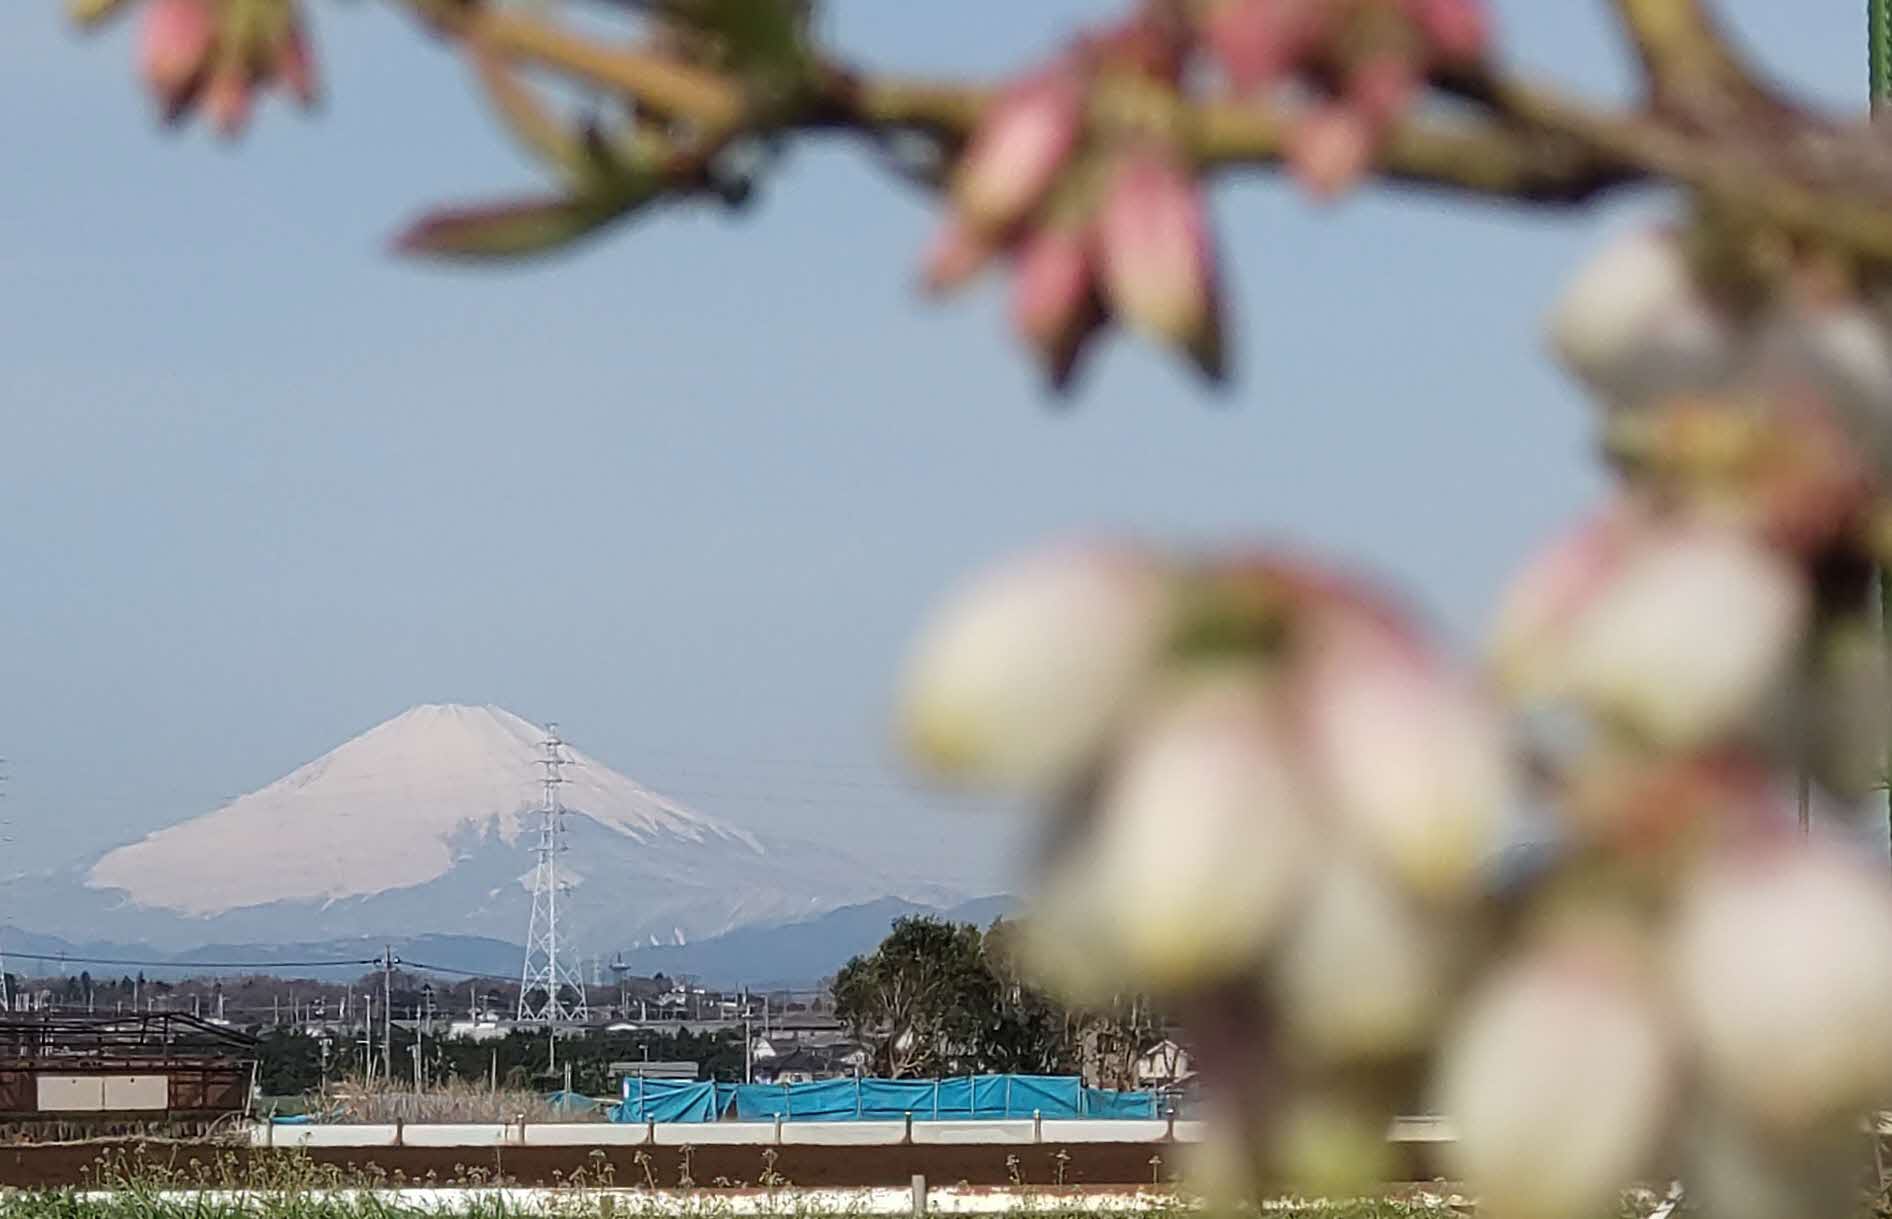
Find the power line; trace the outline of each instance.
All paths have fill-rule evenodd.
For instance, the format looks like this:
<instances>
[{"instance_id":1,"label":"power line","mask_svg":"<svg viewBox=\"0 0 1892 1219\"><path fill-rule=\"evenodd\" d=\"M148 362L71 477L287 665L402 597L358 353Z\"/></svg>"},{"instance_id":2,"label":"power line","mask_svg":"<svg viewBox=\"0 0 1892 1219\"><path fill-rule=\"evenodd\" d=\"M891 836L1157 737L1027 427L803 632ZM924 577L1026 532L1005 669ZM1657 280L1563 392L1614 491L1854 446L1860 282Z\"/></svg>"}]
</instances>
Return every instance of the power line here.
<instances>
[{"instance_id":1,"label":"power line","mask_svg":"<svg viewBox=\"0 0 1892 1219\"><path fill-rule=\"evenodd\" d=\"M377 966L381 964L380 957L354 960L296 961L257 961L247 962L176 960L144 960L94 957L60 954L40 954L10 951L8 955L15 959L52 963L169 969L242 969L331 968Z\"/></svg>"},{"instance_id":2,"label":"power line","mask_svg":"<svg viewBox=\"0 0 1892 1219\"><path fill-rule=\"evenodd\" d=\"M478 980L485 980L510 985L514 984L514 980L508 976L429 964L403 958L401 962L411 971L444 974Z\"/></svg>"}]
</instances>

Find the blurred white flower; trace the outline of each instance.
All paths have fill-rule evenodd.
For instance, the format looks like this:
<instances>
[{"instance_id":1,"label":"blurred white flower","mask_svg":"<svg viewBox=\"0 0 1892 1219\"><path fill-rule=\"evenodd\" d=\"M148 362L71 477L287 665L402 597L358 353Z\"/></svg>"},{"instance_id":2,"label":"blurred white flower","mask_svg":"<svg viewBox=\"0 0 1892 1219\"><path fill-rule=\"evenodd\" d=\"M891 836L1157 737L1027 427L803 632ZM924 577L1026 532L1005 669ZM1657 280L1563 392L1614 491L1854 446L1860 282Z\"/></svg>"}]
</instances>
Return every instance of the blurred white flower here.
<instances>
[{"instance_id":1,"label":"blurred white flower","mask_svg":"<svg viewBox=\"0 0 1892 1219\"><path fill-rule=\"evenodd\" d=\"M1110 896L1111 939L1124 966L1153 989L1177 989L1231 976L1253 966L1290 913L1320 859L1309 793L1293 763L1290 741L1261 683L1265 676L1226 667L1188 684L1131 733L1118 767L1106 785L1085 850L1089 883Z\"/></svg>"},{"instance_id":2,"label":"blurred white flower","mask_svg":"<svg viewBox=\"0 0 1892 1219\"><path fill-rule=\"evenodd\" d=\"M1053 787L1093 758L1112 724L1126 712L1173 631L1175 604L1169 574L1158 561L1130 548L1059 549L1015 561L985 574L950 602L923 636L907 671L900 708L901 733L916 756L942 777L1030 790Z\"/></svg>"},{"instance_id":3,"label":"blurred white flower","mask_svg":"<svg viewBox=\"0 0 1892 1219\"><path fill-rule=\"evenodd\" d=\"M1773 1129L1800 1130L1892 1098L1892 894L1883 878L1833 845L1783 837L1722 854L1702 866L1684 891L1673 939L1673 967L1679 1003L1716 1093L1735 1100L1749 1116Z\"/></svg>"},{"instance_id":4,"label":"blurred white flower","mask_svg":"<svg viewBox=\"0 0 1892 1219\"><path fill-rule=\"evenodd\" d=\"M1311 759L1318 782L1365 848L1376 853L1398 879L1422 898L1451 900L1469 896L1500 840L1514 793L1507 743L1498 716L1478 689L1406 636L1366 616L1340 611L1314 623L1309 635L1301 693Z\"/></svg>"},{"instance_id":5,"label":"blurred white flower","mask_svg":"<svg viewBox=\"0 0 1892 1219\"><path fill-rule=\"evenodd\" d=\"M1553 348L1570 371L1612 405L1633 407L1669 393L1708 390L1722 385L1736 369L1738 345L1735 329L1705 298L1695 284L1675 234L1657 229L1626 234L1605 247L1571 282L1552 310L1549 327Z\"/></svg>"},{"instance_id":6,"label":"blurred white flower","mask_svg":"<svg viewBox=\"0 0 1892 1219\"><path fill-rule=\"evenodd\" d=\"M1660 747L1681 749L1702 745L1725 734L1756 713L1763 698L1778 692L1807 625L1809 593L1801 572L1785 558L1726 530L1679 528L1648 533L1572 625L1564 670L1576 697L1609 720L1627 726Z\"/></svg>"},{"instance_id":7,"label":"blurred white flower","mask_svg":"<svg viewBox=\"0 0 1892 1219\"><path fill-rule=\"evenodd\" d=\"M1812 388L1846 420L1852 435L1869 451L1879 471L1892 470L1892 337L1884 307L1870 308L1852 302L1798 303L1765 327L1759 339L1761 374L1776 382Z\"/></svg>"},{"instance_id":8,"label":"blurred white flower","mask_svg":"<svg viewBox=\"0 0 1892 1219\"><path fill-rule=\"evenodd\" d=\"M1457 1136L1449 1155L1480 1200L1480 1209L1506 1219L1588 1219L1612 1212L1618 1193L1644 1167L1659 1146L1670 1106L1676 1068L1667 1031L1656 1003L1636 987L1633 975L1604 944L1561 943L1503 969L1472 1002L1464 1021L1443 1047L1439 1081L1440 1112L1450 1114Z\"/></svg>"},{"instance_id":9,"label":"blurred white flower","mask_svg":"<svg viewBox=\"0 0 1892 1219\"><path fill-rule=\"evenodd\" d=\"M1636 523L1620 505L1591 517L1538 551L1506 588L1490 633L1489 652L1498 682L1509 691L1532 701L1565 693L1569 683L1567 638L1574 625L1617 571L1634 542Z\"/></svg>"},{"instance_id":10,"label":"blurred white flower","mask_svg":"<svg viewBox=\"0 0 1892 1219\"><path fill-rule=\"evenodd\" d=\"M1334 1087L1300 1091L1285 1098L1272 1118L1271 1163L1292 1188L1319 1197L1348 1197L1374 1190L1393 1177L1396 1168L1388 1131L1391 1115L1374 1105Z\"/></svg>"},{"instance_id":11,"label":"blurred white flower","mask_svg":"<svg viewBox=\"0 0 1892 1219\"><path fill-rule=\"evenodd\" d=\"M1422 1048L1429 1040L1447 999L1455 953L1451 931L1435 912L1418 910L1374 868L1351 853L1337 853L1316 880L1271 969L1271 979L1288 1036L1296 1051L1323 1061L1383 1059Z\"/></svg>"}]
</instances>

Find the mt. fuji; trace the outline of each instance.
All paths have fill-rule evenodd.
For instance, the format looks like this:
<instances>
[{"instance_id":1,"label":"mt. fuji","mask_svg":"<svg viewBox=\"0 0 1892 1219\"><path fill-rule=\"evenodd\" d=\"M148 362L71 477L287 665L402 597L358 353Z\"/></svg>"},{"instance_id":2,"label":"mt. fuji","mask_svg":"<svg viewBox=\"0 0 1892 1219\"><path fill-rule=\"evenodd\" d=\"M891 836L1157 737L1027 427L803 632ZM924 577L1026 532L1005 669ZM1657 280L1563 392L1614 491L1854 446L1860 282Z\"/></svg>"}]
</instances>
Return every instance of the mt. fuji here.
<instances>
[{"instance_id":1,"label":"mt. fuji","mask_svg":"<svg viewBox=\"0 0 1892 1219\"><path fill-rule=\"evenodd\" d=\"M170 946L210 942L285 942L354 935L450 933L518 940L525 934L546 730L500 708L427 704L386 721L255 793L111 851L72 874L20 879L78 932ZM642 944L691 942L744 926L798 920L840 906L891 896L941 905L965 896L939 886L890 877L831 848L752 834L656 794L568 746L561 790L570 849L560 857L561 873L572 889L560 901L561 924L587 956Z\"/></svg>"}]
</instances>

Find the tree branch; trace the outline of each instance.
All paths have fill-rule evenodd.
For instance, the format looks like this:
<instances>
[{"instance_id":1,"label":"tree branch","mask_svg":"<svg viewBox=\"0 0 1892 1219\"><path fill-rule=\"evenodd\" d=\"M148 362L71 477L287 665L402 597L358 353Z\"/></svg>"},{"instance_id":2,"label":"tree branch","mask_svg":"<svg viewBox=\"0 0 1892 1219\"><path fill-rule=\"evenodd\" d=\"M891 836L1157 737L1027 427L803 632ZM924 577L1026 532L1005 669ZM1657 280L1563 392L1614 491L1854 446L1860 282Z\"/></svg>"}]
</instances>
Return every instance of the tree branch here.
<instances>
[{"instance_id":1,"label":"tree branch","mask_svg":"<svg viewBox=\"0 0 1892 1219\"><path fill-rule=\"evenodd\" d=\"M1571 205L1626 184L1668 178L1702 192L1757 222L1843 246L1876 261L1892 262L1892 146L1788 106L1755 82L1697 0L1612 0L1652 77L1660 100L1654 112L1602 112L1551 91L1496 77L1478 79L1474 114L1463 118L1417 113L1393 125L1375 171L1388 181L1538 205ZM713 70L651 52L600 44L516 10L412 0L445 28L503 58L544 67L586 84L627 96L645 108L685 120L700 133L680 144L677 154L698 168L753 116L741 85ZM769 114L771 129L852 130L882 138L899 131L920 131L951 148L970 134L997 94L993 88L859 73L823 63L789 110ZM1190 99L1158 84L1132 79L1095 92L1090 120L1095 131L1156 123L1177 134L1208 169L1265 166L1281 162L1299 110L1261 100Z\"/></svg>"},{"instance_id":2,"label":"tree branch","mask_svg":"<svg viewBox=\"0 0 1892 1219\"><path fill-rule=\"evenodd\" d=\"M637 49L606 46L512 8L429 4L423 10L442 28L504 58L551 68L567 76L634 99L647 108L715 130L731 129L742 121L746 103L741 89L724 77L665 56Z\"/></svg>"},{"instance_id":3,"label":"tree branch","mask_svg":"<svg viewBox=\"0 0 1892 1219\"><path fill-rule=\"evenodd\" d=\"M1589 147L1547 128L1535 130L1493 122L1415 117L1395 126L1383 151L1378 173L1396 182L1544 204L1571 204L1647 176L1635 163ZM1265 166L1281 162L1297 111L1256 100L1190 102L1161 87L1122 81L1092 117L1095 125L1120 124L1128 113L1136 123L1158 123L1182 133L1201 164L1213 167ZM976 125L993 94L976 87L837 74L828 96L838 125L908 128L961 140Z\"/></svg>"},{"instance_id":4,"label":"tree branch","mask_svg":"<svg viewBox=\"0 0 1892 1219\"><path fill-rule=\"evenodd\" d=\"M1759 79L1700 0L1610 0L1650 81L1652 102L1659 111L1692 126L1708 130L1728 130L1736 124L1762 122L1775 127L1790 111Z\"/></svg>"}]
</instances>

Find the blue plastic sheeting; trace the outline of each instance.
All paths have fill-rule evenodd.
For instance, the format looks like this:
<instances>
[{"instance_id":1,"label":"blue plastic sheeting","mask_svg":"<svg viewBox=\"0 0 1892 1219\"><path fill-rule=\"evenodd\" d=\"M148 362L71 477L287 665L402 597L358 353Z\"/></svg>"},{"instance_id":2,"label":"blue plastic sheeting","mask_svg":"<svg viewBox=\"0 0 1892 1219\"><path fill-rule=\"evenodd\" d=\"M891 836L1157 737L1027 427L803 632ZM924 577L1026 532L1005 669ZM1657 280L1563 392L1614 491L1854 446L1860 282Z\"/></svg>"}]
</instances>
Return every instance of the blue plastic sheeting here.
<instances>
[{"instance_id":1,"label":"blue plastic sheeting","mask_svg":"<svg viewBox=\"0 0 1892 1219\"><path fill-rule=\"evenodd\" d=\"M626 1079L623 1102L610 1112L620 1122L707 1122L727 1116L740 1120L831 1121L866 1120L900 1120L910 1113L917 1120L993 1120L1011 1118L1152 1118L1161 1116L1159 1096L1149 1092L1118 1092L1084 1087L1077 1077L1009 1075L962 1077L939 1080L837 1080L777 1085L738 1085Z\"/></svg>"},{"instance_id":2,"label":"blue plastic sheeting","mask_svg":"<svg viewBox=\"0 0 1892 1219\"><path fill-rule=\"evenodd\" d=\"M738 1084L627 1078L623 1082L623 1100L606 1111L613 1122L712 1122L728 1111Z\"/></svg>"},{"instance_id":3,"label":"blue plastic sheeting","mask_svg":"<svg viewBox=\"0 0 1892 1219\"><path fill-rule=\"evenodd\" d=\"M590 1111L599 1107L600 1102L586 1095L560 1090L547 1095L546 1100L551 1107L567 1112L578 1111Z\"/></svg>"},{"instance_id":4,"label":"blue plastic sheeting","mask_svg":"<svg viewBox=\"0 0 1892 1219\"><path fill-rule=\"evenodd\" d=\"M1157 1094L1152 1092L1132 1091L1115 1091L1102 1089L1086 1088L1084 1098L1085 1111L1082 1116L1093 1119L1155 1119L1163 1116Z\"/></svg>"}]
</instances>

